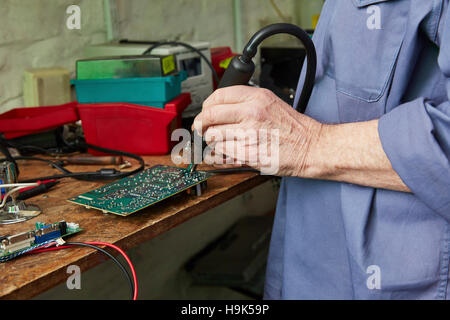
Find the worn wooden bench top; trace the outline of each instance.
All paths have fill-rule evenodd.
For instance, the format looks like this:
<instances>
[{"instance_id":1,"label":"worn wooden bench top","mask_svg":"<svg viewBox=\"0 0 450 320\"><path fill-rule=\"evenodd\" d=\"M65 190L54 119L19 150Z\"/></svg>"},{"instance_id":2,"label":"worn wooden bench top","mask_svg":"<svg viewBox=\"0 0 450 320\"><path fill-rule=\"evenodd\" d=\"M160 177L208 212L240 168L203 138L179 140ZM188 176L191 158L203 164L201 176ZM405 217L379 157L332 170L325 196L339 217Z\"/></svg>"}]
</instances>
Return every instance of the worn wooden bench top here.
<instances>
[{"instance_id":1,"label":"worn wooden bench top","mask_svg":"<svg viewBox=\"0 0 450 320\"><path fill-rule=\"evenodd\" d=\"M127 217L123 217L110 214L106 215L94 209L89 209L67 202L67 199L105 184L105 182L87 182L71 179L62 179L60 183L46 194L26 201L42 207L43 213L37 217L28 221L11 225L0 225L0 235L12 234L35 229L34 225L37 221L52 223L62 220L79 223L84 231L70 238L69 241L102 241L116 244L126 251L176 226L181 223L218 205L266 181L268 177L258 175L250 172L214 176L208 180L208 189L199 197L192 196L185 194L163 201ZM83 271L91 268L105 260L104 256L88 248L75 248L26 256L4 263L0 264L0 298L7 299L27 299L35 296L66 280L67 276L66 267L72 264L77 264ZM33 177L58 174L56 170L43 163L26 161L20 161L21 172L20 179L25 179ZM145 157L146 165L151 166L158 164L173 165L169 156ZM93 171L99 168L95 166L67 166L71 171ZM200 166L200 170L208 167Z\"/></svg>"}]
</instances>

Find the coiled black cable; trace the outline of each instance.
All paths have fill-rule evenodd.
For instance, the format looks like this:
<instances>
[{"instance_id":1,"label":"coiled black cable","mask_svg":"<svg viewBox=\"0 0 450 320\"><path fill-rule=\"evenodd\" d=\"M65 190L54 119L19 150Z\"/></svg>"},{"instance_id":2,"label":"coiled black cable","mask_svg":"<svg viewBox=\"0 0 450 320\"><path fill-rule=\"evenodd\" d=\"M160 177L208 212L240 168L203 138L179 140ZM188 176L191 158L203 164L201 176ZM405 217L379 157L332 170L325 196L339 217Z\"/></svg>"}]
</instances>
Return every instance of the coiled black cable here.
<instances>
[{"instance_id":1,"label":"coiled black cable","mask_svg":"<svg viewBox=\"0 0 450 320\"><path fill-rule=\"evenodd\" d=\"M46 162L56 169L62 172L63 174L40 177L18 181L21 183L26 183L46 180L68 178L73 178L84 181L106 181L120 179L137 173L141 171L145 168L145 162L141 156L123 151L109 149L100 147L85 143L80 143L79 146L82 149L91 149L106 153L119 155L132 158L139 162L139 167L130 171L121 171L114 169L101 169L97 171L89 172L73 172L65 168L57 161L36 157L28 157L22 156L16 157L12 157L13 161L20 160L25 160ZM0 162L7 160L8 158L4 159L0 159Z\"/></svg>"}]
</instances>

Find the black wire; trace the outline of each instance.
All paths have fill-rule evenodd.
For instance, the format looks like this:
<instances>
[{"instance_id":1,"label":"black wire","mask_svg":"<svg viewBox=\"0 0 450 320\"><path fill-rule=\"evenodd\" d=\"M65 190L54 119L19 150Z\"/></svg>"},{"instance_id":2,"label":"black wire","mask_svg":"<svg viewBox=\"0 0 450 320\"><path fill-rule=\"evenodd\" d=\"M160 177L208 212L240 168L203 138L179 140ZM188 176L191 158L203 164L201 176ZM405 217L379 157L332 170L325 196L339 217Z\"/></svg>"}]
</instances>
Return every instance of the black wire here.
<instances>
[{"instance_id":1,"label":"black wire","mask_svg":"<svg viewBox=\"0 0 450 320\"><path fill-rule=\"evenodd\" d=\"M130 171L122 172L118 171L120 172L112 179L117 179L126 177L137 173L141 171L145 168L145 162L142 157L136 154L131 153L123 151L115 150L96 146L91 144L85 143L84 142L84 146L87 148L96 150L102 152L106 153L119 155L135 159L139 162L139 167L136 169ZM109 180L112 178L106 178L102 180Z\"/></svg>"},{"instance_id":2,"label":"black wire","mask_svg":"<svg viewBox=\"0 0 450 320\"><path fill-rule=\"evenodd\" d=\"M265 27L256 32L249 41L244 48L242 57L245 59L251 59L256 55L258 47L265 39L273 35L280 34L289 34L298 38L306 49L306 59L307 61L305 78L302 91L299 99L297 103L294 107L299 112L304 113L310 98L314 86L317 62L316 50L313 42L309 35L302 29L295 25L286 23L275 23Z\"/></svg>"},{"instance_id":3,"label":"black wire","mask_svg":"<svg viewBox=\"0 0 450 320\"><path fill-rule=\"evenodd\" d=\"M219 83L219 78L214 68L211 63L203 53L198 49L188 44L183 42L173 41L168 41L166 42L158 42L153 45L146 50L144 51L143 55L145 55L149 53L154 49L161 46L166 45L179 45L189 49L199 54L202 59L206 62L208 66L211 70L214 78L217 84Z\"/></svg>"},{"instance_id":4,"label":"black wire","mask_svg":"<svg viewBox=\"0 0 450 320\"><path fill-rule=\"evenodd\" d=\"M114 150L100 147L85 143L80 143L78 147L85 149L92 149L106 153L119 155L132 158L139 162L139 166L137 169L122 172L115 169L100 169L99 171L89 172L72 172L65 168L63 168L59 162L37 157L27 157L23 156L17 157L12 157L13 160L24 160L39 161L48 163L53 167L62 172L62 174L34 178L20 181L21 183L25 183L46 180L68 178L73 178L84 181L103 181L119 179L135 174L141 171L145 168L145 162L141 156L123 151ZM8 159L0 159L0 162L7 160Z\"/></svg>"},{"instance_id":5,"label":"black wire","mask_svg":"<svg viewBox=\"0 0 450 320\"><path fill-rule=\"evenodd\" d=\"M103 175L99 172L82 172L78 173L70 173L57 175L45 176L30 179L24 180L20 180L19 183L32 183L37 181L52 180L56 180L66 178L73 178L79 180L86 181L107 180L116 179L116 176L110 175L107 179L106 175Z\"/></svg>"},{"instance_id":6,"label":"black wire","mask_svg":"<svg viewBox=\"0 0 450 320\"><path fill-rule=\"evenodd\" d=\"M256 169L252 168L242 167L238 167L234 168L228 168L218 169L204 170L200 170L202 171L210 173L220 174L225 173L230 173L249 172L260 173L260 171Z\"/></svg>"},{"instance_id":7,"label":"black wire","mask_svg":"<svg viewBox=\"0 0 450 320\"><path fill-rule=\"evenodd\" d=\"M63 245L74 246L82 246L91 248L99 251L108 256L121 270L126 276L131 290L131 299L133 299L134 295L134 286L133 281L130 275L123 265L111 254L105 250L97 246L85 243L71 242L67 242Z\"/></svg>"},{"instance_id":8,"label":"black wire","mask_svg":"<svg viewBox=\"0 0 450 320\"><path fill-rule=\"evenodd\" d=\"M47 159L37 157L29 156L18 156L13 158L15 159L13 160L25 160L38 161L45 162L49 164L53 167L59 170L68 174L72 173L71 172L63 167L59 161L54 161ZM0 162L4 160L5 159L0 159Z\"/></svg>"},{"instance_id":9,"label":"black wire","mask_svg":"<svg viewBox=\"0 0 450 320\"><path fill-rule=\"evenodd\" d=\"M19 169L18 166L16 162L12 156L8 149L8 143L6 139L4 138L2 133L0 133L0 152L5 155L7 161L9 161L13 163L15 169L15 173L18 177L19 173Z\"/></svg>"}]
</instances>

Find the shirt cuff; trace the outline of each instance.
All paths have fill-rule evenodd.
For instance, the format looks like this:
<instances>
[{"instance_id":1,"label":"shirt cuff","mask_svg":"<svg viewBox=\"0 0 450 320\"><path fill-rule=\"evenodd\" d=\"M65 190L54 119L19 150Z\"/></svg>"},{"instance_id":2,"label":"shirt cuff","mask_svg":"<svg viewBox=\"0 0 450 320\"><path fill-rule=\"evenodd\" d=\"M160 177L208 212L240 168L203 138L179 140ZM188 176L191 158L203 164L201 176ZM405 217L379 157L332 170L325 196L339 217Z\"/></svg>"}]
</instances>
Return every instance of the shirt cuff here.
<instances>
[{"instance_id":1,"label":"shirt cuff","mask_svg":"<svg viewBox=\"0 0 450 320\"><path fill-rule=\"evenodd\" d=\"M439 113L431 111L432 106L421 98L401 105L381 117L378 124L378 132L384 150L391 163L393 168L413 194L433 210L450 220L450 167L447 155L450 150L444 150L437 136L446 141L450 136L450 129L445 132L440 132L433 126L433 117L439 117Z\"/></svg>"}]
</instances>

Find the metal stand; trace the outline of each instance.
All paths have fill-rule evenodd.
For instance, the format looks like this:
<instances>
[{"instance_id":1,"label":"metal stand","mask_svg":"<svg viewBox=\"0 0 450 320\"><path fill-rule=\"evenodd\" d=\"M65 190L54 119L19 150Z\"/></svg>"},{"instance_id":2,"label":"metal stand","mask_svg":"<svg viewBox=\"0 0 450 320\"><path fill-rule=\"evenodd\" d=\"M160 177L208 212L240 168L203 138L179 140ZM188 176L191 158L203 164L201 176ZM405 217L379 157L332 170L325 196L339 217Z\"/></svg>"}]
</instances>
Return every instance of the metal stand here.
<instances>
[{"instance_id":1,"label":"metal stand","mask_svg":"<svg viewBox=\"0 0 450 320\"><path fill-rule=\"evenodd\" d=\"M29 220L37 216L41 213L41 209L37 206L28 204L22 201L16 201L13 197L12 201L7 203L4 207L0 209L0 224L4 225L17 223Z\"/></svg>"},{"instance_id":2,"label":"metal stand","mask_svg":"<svg viewBox=\"0 0 450 320\"><path fill-rule=\"evenodd\" d=\"M15 193L19 192L20 187L14 192L14 186L17 186L18 176L18 171L15 162L11 161L0 162L0 191L4 191L5 193L4 197L10 197L12 201L6 202L8 199L3 198L2 205L0 208L0 225L22 222L33 218L37 216L41 213L41 209L34 205L26 204L24 201L16 200ZM9 154L7 149L1 151L7 155ZM10 191L13 194L9 194Z\"/></svg>"}]
</instances>

